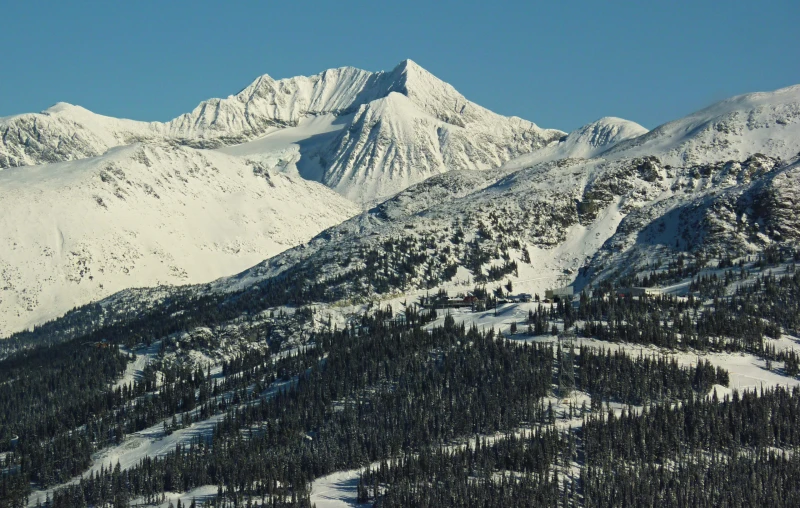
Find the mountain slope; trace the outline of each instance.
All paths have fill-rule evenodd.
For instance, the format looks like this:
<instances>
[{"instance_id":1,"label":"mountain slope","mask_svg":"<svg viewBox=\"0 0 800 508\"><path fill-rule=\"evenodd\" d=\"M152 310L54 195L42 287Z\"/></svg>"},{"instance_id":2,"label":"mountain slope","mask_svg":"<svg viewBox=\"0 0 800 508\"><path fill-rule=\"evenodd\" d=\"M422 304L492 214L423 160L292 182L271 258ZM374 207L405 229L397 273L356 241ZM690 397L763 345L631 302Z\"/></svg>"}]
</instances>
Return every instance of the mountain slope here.
<instances>
[{"instance_id":1,"label":"mountain slope","mask_svg":"<svg viewBox=\"0 0 800 508\"><path fill-rule=\"evenodd\" d=\"M0 335L52 318L76 306L93 301L128 287L206 282L237 271L309 239L321 229L337 224L355 213L357 207L319 184L273 172L239 158L184 147L150 143L117 148L100 158L0 171L0 273Z\"/></svg>"},{"instance_id":2,"label":"mountain slope","mask_svg":"<svg viewBox=\"0 0 800 508\"><path fill-rule=\"evenodd\" d=\"M670 150L637 157L564 158L515 169L512 162L505 168L482 171L456 171L437 175L406 189L377 206L322 232L306 244L286 251L233 276L222 278L209 285L155 288L120 292L97 305L86 306L36 331L13 339L18 346L39 341L57 341L89 331L102 324L130 322L143 311L154 312L165 318L185 307L244 298L254 310L267 306L321 302L350 304L385 299L395 304L442 287L455 294L483 285L491 290L511 279L515 290L541 294L545 289L572 283L579 289L637 274L649 274L664 260L711 259L715 257L759 254L771 246L794 247L800 239L795 196L800 188L796 159L781 160L759 153L769 151L772 141L763 137L749 138L754 132L743 130L741 144L754 152L739 160L683 165L664 164ZM791 123L775 125L772 138L786 140L788 150L800 151L800 139L791 137ZM338 125L323 114L317 123L300 122L296 129L325 131L336 137ZM631 149L645 135L618 143Z\"/></svg>"},{"instance_id":3,"label":"mountain slope","mask_svg":"<svg viewBox=\"0 0 800 508\"><path fill-rule=\"evenodd\" d=\"M304 250L291 250L219 285L220 289L239 289L284 273L311 274L313 280L347 281L340 294L353 294L353 288L370 288L377 293L438 287L458 280L485 281L531 277L532 281L514 286L539 291L580 270L580 285L646 269L659 256L735 256L757 253L774 244L792 245L799 240L792 195L800 190L795 155L800 151L797 115L800 87L792 87L774 92L753 94L727 100L646 133L637 125L617 119L604 119L574 132L564 140L474 178L464 173L448 173L411 187L369 212L321 234ZM529 268L516 267L514 277L501 267L523 258L523 247L530 253ZM397 244L413 262L396 255Z\"/></svg>"},{"instance_id":4,"label":"mountain slope","mask_svg":"<svg viewBox=\"0 0 800 508\"><path fill-rule=\"evenodd\" d=\"M682 254L708 259L736 258L742 256L757 256L769 247L795 248L800 238L800 203L795 197L800 190L800 164L797 157L784 161L758 154L743 161L692 166L672 182L671 187L674 192L664 193L661 199L643 203L626 216L613 234L587 265L581 284L638 273L650 273L665 260L675 258Z\"/></svg>"}]
</instances>

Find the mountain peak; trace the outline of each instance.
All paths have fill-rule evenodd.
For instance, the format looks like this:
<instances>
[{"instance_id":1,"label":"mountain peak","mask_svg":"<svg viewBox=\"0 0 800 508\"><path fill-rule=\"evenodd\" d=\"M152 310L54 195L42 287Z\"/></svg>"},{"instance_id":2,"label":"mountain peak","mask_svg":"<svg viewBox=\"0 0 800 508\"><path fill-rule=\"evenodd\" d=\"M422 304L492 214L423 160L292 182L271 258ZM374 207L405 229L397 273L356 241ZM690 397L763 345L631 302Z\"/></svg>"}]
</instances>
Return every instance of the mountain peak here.
<instances>
[{"instance_id":1,"label":"mountain peak","mask_svg":"<svg viewBox=\"0 0 800 508\"><path fill-rule=\"evenodd\" d=\"M608 115L586 125L609 125L626 126L646 132L648 131L646 128L635 122L625 119L619 117L609 116Z\"/></svg>"},{"instance_id":2,"label":"mountain peak","mask_svg":"<svg viewBox=\"0 0 800 508\"><path fill-rule=\"evenodd\" d=\"M50 114L55 114L72 111L79 110L87 111L83 108L66 102L59 102L43 111L43 113Z\"/></svg>"},{"instance_id":3,"label":"mountain peak","mask_svg":"<svg viewBox=\"0 0 800 508\"><path fill-rule=\"evenodd\" d=\"M604 117L579 128L562 137L558 142L519 157L510 161L503 166L507 169L518 169L545 162L571 158L580 158L587 159L595 157L624 141L642 136L647 133L647 129L637 123L617 117Z\"/></svg>"},{"instance_id":4,"label":"mountain peak","mask_svg":"<svg viewBox=\"0 0 800 508\"><path fill-rule=\"evenodd\" d=\"M623 140L634 138L647 133L647 129L635 122L616 117L603 117L580 128L568 135L566 142L577 144L584 144L588 147L609 147Z\"/></svg>"},{"instance_id":5,"label":"mountain peak","mask_svg":"<svg viewBox=\"0 0 800 508\"><path fill-rule=\"evenodd\" d=\"M444 86L452 89L452 87L444 82L412 60L406 59L399 63L392 71L387 74L392 83L389 86L389 92L396 91L408 96L409 94L424 88L440 88Z\"/></svg>"},{"instance_id":6,"label":"mountain peak","mask_svg":"<svg viewBox=\"0 0 800 508\"><path fill-rule=\"evenodd\" d=\"M392 72L409 73L420 73L431 74L414 61L410 59L405 59L398 64Z\"/></svg>"},{"instance_id":7,"label":"mountain peak","mask_svg":"<svg viewBox=\"0 0 800 508\"><path fill-rule=\"evenodd\" d=\"M470 102L452 86L420 66L412 60L407 59L399 63L391 72L384 74L387 81L385 93L397 92L407 97L418 106L427 113L447 123L461 127L478 120L483 114L477 112L480 107Z\"/></svg>"}]
</instances>

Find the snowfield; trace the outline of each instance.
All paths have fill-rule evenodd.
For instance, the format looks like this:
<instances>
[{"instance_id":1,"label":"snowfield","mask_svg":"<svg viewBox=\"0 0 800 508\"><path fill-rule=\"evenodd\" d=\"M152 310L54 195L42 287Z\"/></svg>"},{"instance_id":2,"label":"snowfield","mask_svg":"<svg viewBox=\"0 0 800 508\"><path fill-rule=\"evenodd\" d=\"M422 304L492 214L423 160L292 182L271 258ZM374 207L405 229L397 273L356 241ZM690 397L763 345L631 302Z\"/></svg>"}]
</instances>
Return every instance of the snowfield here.
<instances>
[{"instance_id":1,"label":"snowfield","mask_svg":"<svg viewBox=\"0 0 800 508\"><path fill-rule=\"evenodd\" d=\"M56 317L76 306L95 301L129 287L201 283L234 273L309 239L318 232L355 214L358 207L319 184L265 169L258 164L219 153L171 145L137 144L114 149L105 156L64 163L8 169L0 173L0 337Z\"/></svg>"}]
</instances>

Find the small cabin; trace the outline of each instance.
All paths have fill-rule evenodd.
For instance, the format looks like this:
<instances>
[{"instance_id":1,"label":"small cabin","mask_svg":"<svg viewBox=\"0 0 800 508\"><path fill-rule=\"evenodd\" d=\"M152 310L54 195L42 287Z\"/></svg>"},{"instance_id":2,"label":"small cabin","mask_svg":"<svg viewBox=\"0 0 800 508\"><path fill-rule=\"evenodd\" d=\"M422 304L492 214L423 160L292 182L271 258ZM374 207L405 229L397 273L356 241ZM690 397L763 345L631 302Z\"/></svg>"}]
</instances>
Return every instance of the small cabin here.
<instances>
[{"instance_id":1,"label":"small cabin","mask_svg":"<svg viewBox=\"0 0 800 508\"><path fill-rule=\"evenodd\" d=\"M549 289L545 291L545 297L547 300L568 299L572 297L574 293L574 290L572 286L568 286L559 288Z\"/></svg>"},{"instance_id":2,"label":"small cabin","mask_svg":"<svg viewBox=\"0 0 800 508\"><path fill-rule=\"evenodd\" d=\"M627 288L621 288L617 291L619 295L644 296L650 296L661 295L663 292L661 288L645 287L631 287Z\"/></svg>"},{"instance_id":3,"label":"small cabin","mask_svg":"<svg viewBox=\"0 0 800 508\"><path fill-rule=\"evenodd\" d=\"M509 300L513 302L528 302L532 301L532 295L527 293L522 293L515 295L511 295L509 296Z\"/></svg>"},{"instance_id":4,"label":"small cabin","mask_svg":"<svg viewBox=\"0 0 800 508\"><path fill-rule=\"evenodd\" d=\"M397 313L394 318L390 319L384 320L384 326L390 327L391 326L405 326L407 323L405 314L401 313Z\"/></svg>"}]
</instances>

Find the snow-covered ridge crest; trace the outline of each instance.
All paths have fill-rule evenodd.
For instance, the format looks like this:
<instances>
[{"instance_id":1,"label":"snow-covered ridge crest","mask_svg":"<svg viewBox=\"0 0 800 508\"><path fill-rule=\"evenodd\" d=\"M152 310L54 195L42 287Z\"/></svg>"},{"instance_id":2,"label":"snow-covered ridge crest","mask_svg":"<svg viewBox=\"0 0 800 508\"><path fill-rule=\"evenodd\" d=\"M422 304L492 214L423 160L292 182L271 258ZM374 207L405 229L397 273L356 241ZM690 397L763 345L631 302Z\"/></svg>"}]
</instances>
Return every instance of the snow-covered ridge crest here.
<instances>
[{"instance_id":1,"label":"snow-covered ridge crest","mask_svg":"<svg viewBox=\"0 0 800 508\"><path fill-rule=\"evenodd\" d=\"M86 153L99 155L99 151L124 143L132 136L184 138L188 139L226 137L226 142L253 138L273 128L296 124L304 118L329 113L340 115L354 112L359 106L398 92L407 96L424 111L446 122L461 126L479 119L490 112L468 101L450 85L440 80L410 60L406 60L391 71L370 72L352 67L330 69L312 76L300 76L276 80L265 74L259 77L236 95L204 101L192 111L165 123L116 119L96 114L78 106L60 103L43 112L0 118L0 128L4 131L2 152L8 159L10 146L30 138L46 145L50 136L61 134L58 130L71 131L87 141ZM18 156L14 162L0 160L3 167L54 161L49 159L37 160L35 150L29 150L26 157ZM60 119L59 128L41 120L45 117ZM71 160L64 154L60 160ZM81 158L79 153L70 159Z\"/></svg>"},{"instance_id":2,"label":"snow-covered ridge crest","mask_svg":"<svg viewBox=\"0 0 800 508\"><path fill-rule=\"evenodd\" d=\"M40 113L31 113L0 118L0 168L23 166L74 160L101 155L110 148L131 143L139 139L150 138L158 135L161 124L114 118L96 114L82 107L61 102Z\"/></svg>"},{"instance_id":3,"label":"snow-covered ridge crest","mask_svg":"<svg viewBox=\"0 0 800 508\"><path fill-rule=\"evenodd\" d=\"M796 140L800 137L800 84L770 92L760 92L742 95L724 100L677 120L664 124L641 136L619 143L600 155L609 158L639 156L645 154L658 154L664 162L675 165L706 163L729 160L741 160L757 152L787 160L797 154Z\"/></svg>"},{"instance_id":4,"label":"snow-covered ridge crest","mask_svg":"<svg viewBox=\"0 0 800 508\"><path fill-rule=\"evenodd\" d=\"M643 135L648 132L643 126L631 121L614 117L604 117L569 134L563 142L568 146L576 146L580 145L590 148L603 148L615 145L621 141Z\"/></svg>"},{"instance_id":5,"label":"snow-covered ridge crest","mask_svg":"<svg viewBox=\"0 0 800 508\"><path fill-rule=\"evenodd\" d=\"M632 121L614 117L604 117L582 127L541 149L525 155L508 162L504 167L508 169L518 169L545 162L571 158L577 158L590 159L626 140L637 138L647 133L647 129Z\"/></svg>"},{"instance_id":6,"label":"snow-covered ridge crest","mask_svg":"<svg viewBox=\"0 0 800 508\"><path fill-rule=\"evenodd\" d=\"M563 159L585 159L600 158L609 160L656 156L666 165L679 166L743 160L756 153L787 160L798 154L797 140L800 136L800 84L769 92L759 92L737 96L718 102L684 117L661 125L649 132L638 124L613 117L606 117L578 129L555 143L510 161L503 166L508 169L519 169L541 163Z\"/></svg>"},{"instance_id":7,"label":"snow-covered ridge crest","mask_svg":"<svg viewBox=\"0 0 800 508\"><path fill-rule=\"evenodd\" d=\"M391 92L397 92L406 96L421 109L432 116L446 123L462 127L472 123L485 121L487 116L492 116L499 120L505 118L469 101L452 86L438 78L411 60L405 60L398 65L387 77L390 83L387 89ZM531 127L536 127L532 123L523 121Z\"/></svg>"},{"instance_id":8,"label":"snow-covered ridge crest","mask_svg":"<svg viewBox=\"0 0 800 508\"><path fill-rule=\"evenodd\" d=\"M216 140L216 145L240 143L281 127L295 124L303 118L329 112L340 113L349 109L357 99L368 100L374 99L377 92L368 85L376 81L376 74L353 68L333 69L311 77L296 77L276 81L267 75L261 76L239 93L224 99L210 99L199 104L192 112L184 114L168 122L143 122L107 117L70 104L60 103L40 113L23 114L0 119L0 168L73 160L100 155L110 148L137 141L173 138L189 144L197 144L205 140Z\"/></svg>"},{"instance_id":9,"label":"snow-covered ridge crest","mask_svg":"<svg viewBox=\"0 0 800 508\"><path fill-rule=\"evenodd\" d=\"M330 70L315 76L276 81L264 75L237 95L224 100L203 104L192 113L170 123L176 136L188 131L207 137L215 128L223 132L263 132L265 136L227 151L271 161L276 167L289 168L307 178L320 181L356 202L372 202L392 195L431 176L452 170L496 168L511 158L536 150L563 136L562 131L543 129L523 119L498 115L469 101L452 87L410 60L405 60L391 71L372 73L349 67ZM280 149L280 158L264 148L269 144L272 151L278 146L265 140L279 138L286 129L308 124L308 118L327 116L340 118L338 136L330 136L327 129L325 143L310 142L315 136L312 132L306 140L295 140L297 150Z\"/></svg>"},{"instance_id":10,"label":"snow-covered ridge crest","mask_svg":"<svg viewBox=\"0 0 800 508\"><path fill-rule=\"evenodd\" d=\"M358 104L377 98L379 94L376 84L381 73L373 73L351 67L344 67L330 70L309 77L301 76L276 80L267 75L260 76L250 85L237 94L224 99L211 99L200 104L191 112L180 116L167 124L167 132L173 137L213 137L217 135L235 135L244 134L250 137L263 133L269 128L296 124L303 118L327 113L342 114L350 111Z\"/></svg>"}]
</instances>

